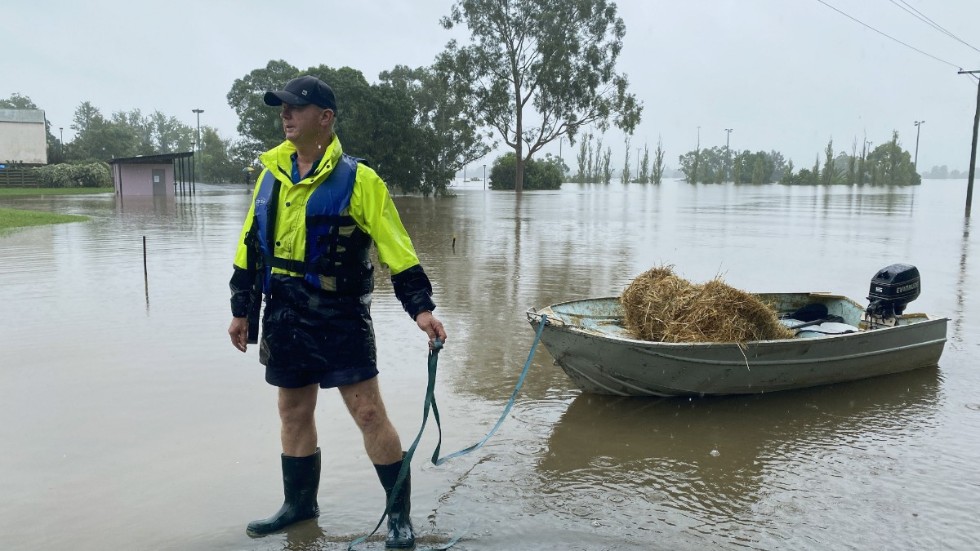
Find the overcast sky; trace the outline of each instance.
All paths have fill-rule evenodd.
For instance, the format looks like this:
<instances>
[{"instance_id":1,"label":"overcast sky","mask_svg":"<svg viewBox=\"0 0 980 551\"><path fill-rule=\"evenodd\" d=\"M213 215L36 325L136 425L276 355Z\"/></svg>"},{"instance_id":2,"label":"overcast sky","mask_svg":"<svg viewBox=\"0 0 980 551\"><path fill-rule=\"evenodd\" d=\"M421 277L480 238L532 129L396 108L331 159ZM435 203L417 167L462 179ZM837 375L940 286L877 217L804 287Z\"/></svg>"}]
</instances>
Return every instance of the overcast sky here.
<instances>
[{"instance_id":1,"label":"overcast sky","mask_svg":"<svg viewBox=\"0 0 980 551\"><path fill-rule=\"evenodd\" d=\"M725 145L725 128L731 128L731 148L782 151L799 167L810 166L832 136L838 151L865 137L876 145L888 140L896 128L906 149L915 153L916 120L922 120L918 167L924 171L936 164L966 170L969 160L978 81L956 71L980 69L980 0L824 0L827 4L938 59L905 47L813 0L622 0L616 3L628 29L618 69L629 76L632 91L644 105L642 121L633 138L633 147L663 139L669 166L677 166L677 156L693 148L699 136L702 146ZM237 137L236 118L225 98L234 80L276 58L302 69L322 64L354 67L375 83L380 72L398 65L428 66L452 36L437 23L450 9L453 0L395 0L258 2L251 0L90 1L5 0L0 38L0 99L17 92L31 98L45 112L55 131L62 126L69 142L74 111L82 101L90 101L107 116L118 111L160 111L195 126L194 108L204 109L200 124L215 127L224 138ZM900 6L913 7L967 45L917 19ZM621 162L623 134L610 130L605 139ZM574 158L566 140L562 155L571 166Z\"/></svg>"}]
</instances>

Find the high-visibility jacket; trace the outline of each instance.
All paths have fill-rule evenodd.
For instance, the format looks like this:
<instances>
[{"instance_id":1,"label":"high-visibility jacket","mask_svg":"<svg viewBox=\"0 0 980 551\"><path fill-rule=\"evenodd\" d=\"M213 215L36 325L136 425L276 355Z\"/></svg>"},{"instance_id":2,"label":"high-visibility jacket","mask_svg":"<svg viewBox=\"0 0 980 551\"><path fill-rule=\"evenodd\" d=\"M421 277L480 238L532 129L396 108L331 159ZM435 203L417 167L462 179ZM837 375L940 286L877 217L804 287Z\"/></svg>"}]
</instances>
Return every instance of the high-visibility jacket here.
<instances>
[{"instance_id":1,"label":"high-visibility jacket","mask_svg":"<svg viewBox=\"0 0 980 551\"><path fill-rule=\"evenodd\" d=\"M267 260L265 292L269 290L268 279L272 277L301 278L315 288L328 292L358 294L371 291L360 283L373 280L366 252L372 240L377 248L379 260L390 270L396 295L413 318L422 311L435 309L431 299L431 287L384 182L373 169L344 156L340 142L335 135L316 169L297 183L291 181L292 156L297 150L288 140L260 156L264 169L257 180L252 202L241 232L234 262L235 272L231 280L233 316L243 317L248 309L248 294L256 275L256 260ZM349 183L342 178L327 179L339 168L353 171L353 180ZM334 240L334 254L329 253L331 233L336 237L345 234L342 244ZM347 254L337 254L337 249L351 245L356 249ZM262 230L274 226L274 235L262 235ZM361 273L361 282L351 281L350 274ZM343 266L324 267L325 263L341 262ZM260 257L256 259L254 245L259 245ZM278 194L272 194L270 186L278 187ZM341 189L349 184L349 193ZM358 235L371 238L359 240Z\"/></svg>"}]
</instances>

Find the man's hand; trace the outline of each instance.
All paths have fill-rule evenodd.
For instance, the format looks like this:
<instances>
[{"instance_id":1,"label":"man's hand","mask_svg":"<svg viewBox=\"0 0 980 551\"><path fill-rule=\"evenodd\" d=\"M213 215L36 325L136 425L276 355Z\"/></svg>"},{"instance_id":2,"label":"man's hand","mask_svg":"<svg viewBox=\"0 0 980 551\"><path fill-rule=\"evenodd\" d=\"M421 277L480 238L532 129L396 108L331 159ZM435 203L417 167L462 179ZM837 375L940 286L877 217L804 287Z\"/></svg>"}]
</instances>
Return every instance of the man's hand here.
<instances>
[{"instance_id":1,"label":"man's hand","mask_svg":"<svg viewBox=\"0 0 980 551\"><path fill-rule=\"evenodd\" d=\"M427 334L429 338L429 343L430 349L434 346L433 342L437 338L444 343L448 337L442 323L429 311L424 311L416 316L416 322L419 328Z\"/></svg>"},{"instance_id":2,"label":"man's hand","mask_svg":"<svg viewBox=\"0 0 980 551\"><path fill-rule=\"evenodd\" d=\"M249 325L247 317L233 317L230 325L228 331L232 343L236 348L242 352L246 352L247 347L248 327Z\"/></svg>"}]
</instances>

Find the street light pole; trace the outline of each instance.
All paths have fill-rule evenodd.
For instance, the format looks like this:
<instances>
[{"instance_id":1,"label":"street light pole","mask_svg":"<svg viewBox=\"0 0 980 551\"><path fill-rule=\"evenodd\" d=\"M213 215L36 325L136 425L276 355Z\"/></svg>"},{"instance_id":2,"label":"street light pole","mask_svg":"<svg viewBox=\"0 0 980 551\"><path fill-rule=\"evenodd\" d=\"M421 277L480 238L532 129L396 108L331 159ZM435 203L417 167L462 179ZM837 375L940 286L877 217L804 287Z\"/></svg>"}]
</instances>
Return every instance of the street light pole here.
<instances>
[{"instance_id":1,"label":"street light pole","mask_svg":"<svg viewBox=\"0 0 980 551\"><path fill-rule=\"evenodd\" d=\"M917 158L919 146L919 137L921 129L921 125L926 121L917 121L913 122L917 129L916 145L914 161L914 168L917 172Z\"/></svg>"},{"instance_id":2,"label":"street light pole","mask_svg":"<svg viewBox=\"0 0 980 551\"><path fill-rule=\"evenodd\" d=\"M486 166L484 163L483 168L483 189L486 190Z\"/></svg>"},{"instance_id":3,"label":"street light pole","mask_svg":"<svg viewBox=\"0 0 980 551\"><path fill-rule=\"evenodd\" d=\"M728 128L725 129L726 135L726 158L725 177L727 182L729 176L730 154L729 144L730 142L730 135L733 130L734 129Z\"/></svg>"},{"instance_id":4,"label":"street light pole","mask_svg":"<svg viewBox=\"0 0 980 551\"><path fill-rule=\"evenodd\" d=\"M60 137L59 138L60 150L61 162L63 163L65 159L64 158L64 152L63 131L63 127L59 127L59 133Z\"/></svg>"},{"instance_id":5,"label":"street light pole","mask_svg":"<svg viewBox=\"0 0 980 551\"><path fill-rule=\"evenodd\" d=\"M197 162L200 162L200 114L205 111L202 109L196 108L191 111L196 114L197 120L197 126L195 144L195 150L196 154ZM192 165L192 180L196 180L196 175L194 175L195 170Z\"/></svg>"},{"instance_id":6,"label":"street light pole","mask_svg":"<svg viewBox=\"0 0 980 551\"><path fill-rule=\"evenodd\" d=\"M197 127L195 145L195 150L199 152L200 150L200 115L205 110L196 108L191 111L196 114L197 118Z\"/></svg>"}]
</instances>

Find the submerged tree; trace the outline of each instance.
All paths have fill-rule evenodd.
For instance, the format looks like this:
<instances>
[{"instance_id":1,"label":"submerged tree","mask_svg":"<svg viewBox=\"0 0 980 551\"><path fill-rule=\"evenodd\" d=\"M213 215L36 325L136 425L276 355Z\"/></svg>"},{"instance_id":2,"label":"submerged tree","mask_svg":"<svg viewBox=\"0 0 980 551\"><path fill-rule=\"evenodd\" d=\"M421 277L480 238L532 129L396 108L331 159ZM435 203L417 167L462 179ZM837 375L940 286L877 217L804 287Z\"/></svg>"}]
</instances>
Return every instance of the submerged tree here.
<instances>
[{"instance_id":1,"label":"submerged tree","mask_svg":"<svg viewBox=\"0 0 980 551\"><path fill-rule=\"evenodd\" d=\"M660 184L663 176L665 167L664 162L665 152L663 148L662 138L658 138L658 143L654 159L650 181L655 184Z\"/></svg>"},{"instance_id":2,"label":"submerged tree","mask_svg":"<svg viewBox=\"0 0 980 551\"><path fill-rule=\"evenodd\" d=\"M639 183L650 183L650 162L648 145L644 142L643 154L641 158L639 173L636 181Z\"/></svg>"},{"instance_id":3,"label":"submerged tree","mask_svg":"<svg viewBox=\"0 0 980 551\"><path fill-rule=\"evenodd\" d=\"M562 183L564 166L561 159L547 153L544 160L533 160L527 164L526 179L526 190L551 190L560 189ZM490 180L489 185L492 190L514 190L516 167L516 156L509 152L496 159L491 169L489 176Z\"/></svg>"},{"instance_id":4,"label":"submerged tree","mask_svg":"<svg viewBox=\"0 0 980 551\"><path fill-rule=\"evenodd\" d=\"M468 110L478 121L494 129L516 154L515 191L522 191L525 164L545 145L565 135L572 144L578 129L594 124L604 130L610 121L630 134L639 122L642 107L628 90L627 76L615 73L616 62L622 49L625 26L613 3L602 0L512 0L508 2L493 0L457 0L442 24L447 29L464 24L471 32L471 42L463 47L452 40L438 59L437 65L455 74L458 93L470 99Z\"/></svg>"}]
</instances>

